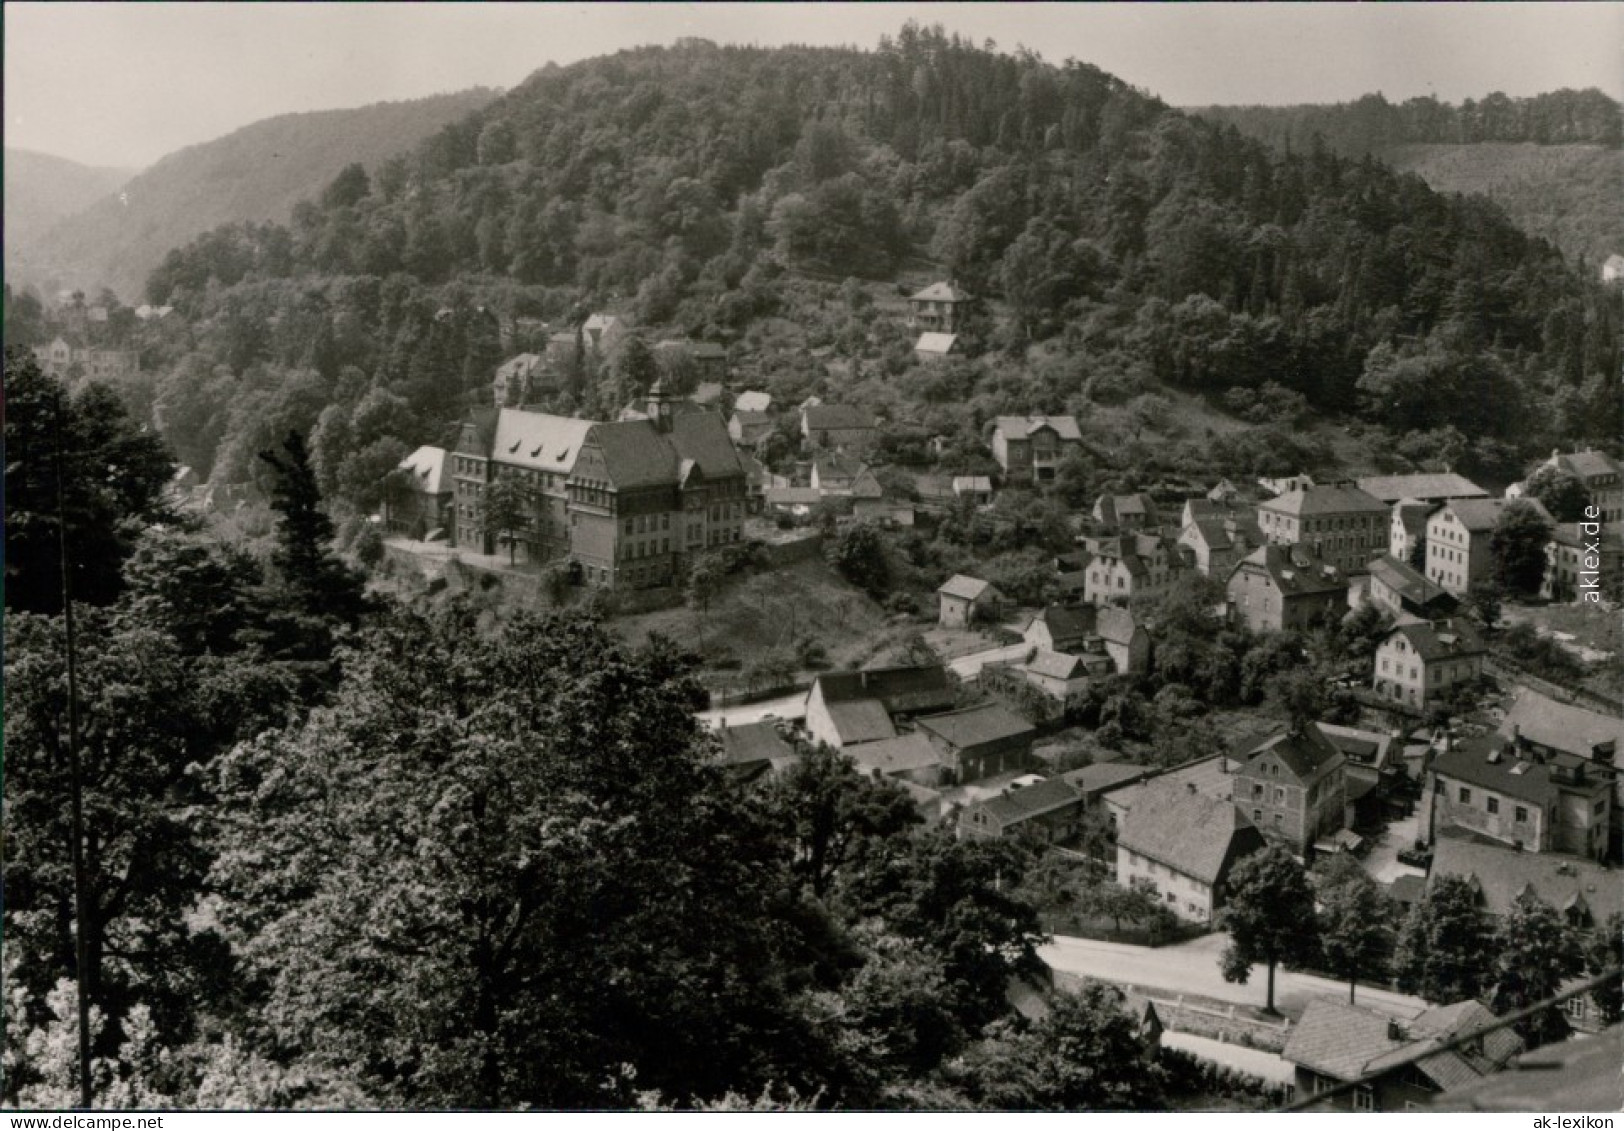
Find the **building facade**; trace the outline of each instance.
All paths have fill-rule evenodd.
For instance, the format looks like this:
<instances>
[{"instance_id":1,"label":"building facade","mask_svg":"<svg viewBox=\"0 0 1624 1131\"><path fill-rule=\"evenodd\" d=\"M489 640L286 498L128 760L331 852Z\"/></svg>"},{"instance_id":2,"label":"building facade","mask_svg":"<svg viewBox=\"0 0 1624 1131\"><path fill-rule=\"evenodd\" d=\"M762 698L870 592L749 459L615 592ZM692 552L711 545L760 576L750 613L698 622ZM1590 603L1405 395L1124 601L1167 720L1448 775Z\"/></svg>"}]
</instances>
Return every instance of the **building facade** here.
<instances>
[{"instance_id":1,"label":"building facade","mask_svg":"<svg viewBox=\"0 0 1624 1131\"><path fill-rule=\"evenodd\" d=\"M1067 455L1081 448L1081 435L1076 420L1069 416L1005 416L996 418L990 444L994 458L1002 470L1006 483L1054 482L1059 465Z\"/></svg>"},{"instance_id":2,"label":"building facade","mask_svg":"<svg viewBox=\"0 0 1624 1131\"><path fill-rule=\"evenodd\" d=\"M1258 505L1258 524L1263 537L1273 545L1306 545L1325 562L1347 573L1358 572L1388 544L1390 508L1351 483L1337 483L1292 490Z\"/></svg>"}]
</instances>

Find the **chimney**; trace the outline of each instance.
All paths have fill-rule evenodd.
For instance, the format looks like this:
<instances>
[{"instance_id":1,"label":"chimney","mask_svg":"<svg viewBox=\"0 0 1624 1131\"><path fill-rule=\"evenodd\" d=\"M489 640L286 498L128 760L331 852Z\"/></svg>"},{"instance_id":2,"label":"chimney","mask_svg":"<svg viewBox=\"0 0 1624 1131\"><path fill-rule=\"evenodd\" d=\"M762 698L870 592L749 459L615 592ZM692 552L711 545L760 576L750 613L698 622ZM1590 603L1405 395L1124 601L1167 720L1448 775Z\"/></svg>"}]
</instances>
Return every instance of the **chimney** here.
<instances>
[{"instance_id":1,"label":"chimney","mask_svg":"<svg viewBox=\"0 0 1624 1131\"><path fill-rule=\"evenodd\" d=\"M667 434L671 429L673 411L671 401L666 394L661 380L657 378L649 389L647 408L647 414L657 431Z\"/></svg>"}]
</instances>

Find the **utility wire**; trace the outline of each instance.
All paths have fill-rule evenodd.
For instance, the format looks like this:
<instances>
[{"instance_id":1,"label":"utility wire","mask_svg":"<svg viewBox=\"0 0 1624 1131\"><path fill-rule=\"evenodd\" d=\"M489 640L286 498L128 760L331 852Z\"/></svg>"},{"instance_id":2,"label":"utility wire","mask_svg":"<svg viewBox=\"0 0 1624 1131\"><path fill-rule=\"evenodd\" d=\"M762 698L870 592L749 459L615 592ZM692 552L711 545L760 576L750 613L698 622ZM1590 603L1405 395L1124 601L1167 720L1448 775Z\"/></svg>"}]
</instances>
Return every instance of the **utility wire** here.
<instances>
[{"instance_id":1,"label":"utility wire","mask_svg":"<svg viewBox=\"0 0 1624 1131\"><path fill-rule=\"evenodd\" d=\"M1495 1023L1464 1033L1439 1046L1427 1047L1385 1066L1381 1072L1342 1083L1298 1100L1276 1110L1281 1113L1303 1110L1340 1095L1347 1093L1395 1070L1479 1040L1485 1035L1513 1025L1610 982L1624 978L1624 967L1613 967L1538 1003L1498 1019Z\"/></svg>"}]
</instances>

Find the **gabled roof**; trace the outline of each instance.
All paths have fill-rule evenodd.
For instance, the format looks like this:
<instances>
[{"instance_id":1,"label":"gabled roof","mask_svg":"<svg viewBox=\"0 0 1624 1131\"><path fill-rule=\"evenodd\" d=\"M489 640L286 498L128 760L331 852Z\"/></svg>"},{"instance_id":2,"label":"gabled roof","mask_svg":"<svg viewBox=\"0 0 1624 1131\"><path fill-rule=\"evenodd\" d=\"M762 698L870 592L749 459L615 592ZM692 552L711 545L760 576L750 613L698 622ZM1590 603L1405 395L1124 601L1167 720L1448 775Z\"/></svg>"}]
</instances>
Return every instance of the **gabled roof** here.
<instances>
[{"instance_id":1,"label":"gabled roof","mask_svg":"<svg viewBox=\"0 0 1624 1131\"><path fill-rule=\"evenodd\" d=\"M825 704L842 746L897 737L897 733L884 704L879 699L859 699Z\"/></svg>"},{"instance_id":2,"label":"gabled roof","mask_svg":"<svg viewBox=\"0 0 1624 1131\"><path fill-rule=\"evenodd\" d=\"M884 776L940 765L940 755L927 739L916 731L891 737L849 744L843 747L841 752L853 758L861 772L877 771Z\"/></svg>"},{"instance_id":3,"label":"gabled roof","mask_svg":"<svg viewBox=\"0 0 1624 1131\"><path fill-rule=\"evenodd\" d=\"M834 405L820 404L803 408L803 417L808 428L814 430L850 430L871 429L876 426L875 418L868 409L852 405Z\"/></svg>"},{"instance_id":4,"label":"gabled roof","mask_svg":"<svg viewBox=\"0 0 1624 1131\"><path fill-rule=\"evenodd\" d=\"M1232 774L1242 764L1224 755L1210 755L1163 770L1151 771L1144 783L1115 786L1105 791L1111 795L1112 804L1123 809L1131 809L1154 788L1159 789L1172 788L1185 790L1194 785L1197 792L1209 798L1231 804L1233 783Z\"/></svg>"},{"instance_id":5,"label":"gabled roof","mask_svg":"<svg viewBox=\"0 0 1624 1131\"><path fill-rule=\"evenodd\" d=\"M1274 586L1286 596L1317 594L1346 590L1347 580L1340 570L1325 563L1302 546L1270 544L1258 548L1236 565L1232 573L1247 569L1260 569L1267 574Z\"/></svg>"},{"instance_id":6,"label":"gabled roof","mask_svg":"<svg viewBox=\"0 0 1624 1131\"><path fill-rule=\"evenodd\" d=\"M819 476L854 477L862 467L859 462L839 452L825 452L817 455L813 461L813 465Z\"/></svg>"},{"instance_id":7,"label":"gabled roof","mask_svg":"<svg viewBox=\"0 0 1624 1131\"><path fill-rule=\"evenodd\" d=\"M1288 492L1258 505L1263 509L1299 517L1364 513L1386 513L1389 506L1352 484L1338 483L1313 486Z\"/></svg>"},{"instance_id":8,"label":"gabled roof","mask_svg":"<svg viewBox=\"0 0 1624 1131\"><path fill-rule=\"evenodd\" d=\"M852 481L851 494L854 499L881 499L885 492L874 474L868 467L864 466L859 468Z\"/></svg>"},{"instance_id":9,"label":"gabled roof","mask_svg":"<svg viewBox=\"0 0 1624 1131\"><path fill-rule=\"evenodd\" d=\"M1498 522L1506 507L1513 501L1525 503L1532 506L1550 522L1549 514L1538 500L1525 496L1517 500L1493 499L1466 499L1449 501L1442 509L1451 514L1471 533L1490 532Z\"/></svg>"},{"instance_id":10,"label":"gabled roof","mask_svg":"<svg viewBox=\"0 0 1624 1131\"><path fill-rule=\"evenodd\" d=\"M1510 1028L1485 1034L1481 1051L1464 1049L1425 1055L1428 1049L1438 1048L1456 1038L1468 1036L1497 1022L1495 1015L1475 1000L1431 1009L1408 1021L1399 1021L1370 1009L1326 998L1312 999L1280 1055L1290 1062L1342 1081L1372 1078L1420 1056L1413 1066L1444 1090L1470 1082L1505 1065L1524 1045Z\"/></svg>"},{"instance_id":11,"label":"gabled roof","mask_svg":"<svg viewBox=\"0 0 1624 1131\"><path fill-rule=\"evenodd\" d=\"M1037 649L1032 657L1021 665L1025 670L1034 674L1049 678L1068 680L1081 677L1087 674L1087 664L1081 657L1046 649Z\"/></svg>"},{"instance_id":12,"label":"gabled roof","mask_svg":"<svg viewBox=\"0 0 1624 1131\"><path fill-rule=\"evenodd\" d=\"M891 711L927 709L911 706L916 703L947 705L953 701L953 690L942 664L931 664L839 672L824 672L817 677L814 687L828 703L867 699L881 699Z\"/></svg>"},{"instance_id":13,"label":"gabled roof","mask_svg":"<svg viewBox=\"0 0 1624 1131\"><path fill-rule=\"evenodd\" d=\"M617 325L623 325L622 320L616 315L605 313L593 313L588 317L583 325L583 330L589 333L606 331Z\"/></svg>"},{"instance_id":14,"label":"gabled roof","mask_svg":"<svg viewBox=\"0 0 1624 1131\"><path fill-rule=\"evenodd\" d=\"M1526 801L1539 808L1548 808L1564 790L1588 796L1605 794L1612 786L1592 769L1577 771L1584 774L1583 781L1562 784L1557 775L1570 772L1550 762L1541 762L1519 756L1516 746L1496 734L1467 738L1450 750L1439 753L1429 768L1440 778L1477 786Z\"/></svg>"},{"instance_id":15,"label":"gabled roof","mask_svg":"<svg viewBox=\"0 0 1624 1131\"><path fill-rule=\"evenodd\" d=\"M1436 473L1364 477L1356 480L1358 488L1389 506L1403 499L1426 500L1437 500L1461 498L1486 498L1490 493L1464 477L1454 473Z\"/></svg>"},{"instance_id":16,"label":"gabled roof","mask_svg":"<svg viewBox=\"0 0 1624 1131\"><path fill-rule=\"evenodd\" d=\"M1344 764L1346 759L1341 749L1321 732L1315 723L1308 722L1299 730L1282 730L1260 741L1254 741L1243 744L1245 748L1237 750L1249 765L1263 755L1272 755L1302 782L1311 781L1330 769Z\"/></svg>"},{"instance_id":17,"label":"gabled roof","mask_svg":"<svg viewBox=\"0 0 1624 1131\"><path fill-rule=\"evenodd\" d=\"M460 426L458 441L455 451L461 454L489 458L492 453L499 410L491 405L471 410Z\"/></svg>"},{"instance_id":18,"label":"gabled roof","mask_svg":"<svg viewBox=\"0 0 1624 1131\"><path fill-rule=\"evenodd\" d=\"M724 727L718 731L724 759L730 764L742 767L765 763L776 767L794 759L795 751L777 732L773 722L757 722Z\"/></svg>"},{"instance_id":19,"label":"gabled roof","mask_svg":"<svg viewBox=\"0 0 1624 1131\"><path fill-rule=\"evenodd\" d=\"M693 403L705 406L713 405L719 401L725 391L725 387L719 382L700 382L688 399Z\"/></svg>"},{"instance_id":20,"label":"gabled roof","mask_svg":"<svg viewBox=\"0 0 1624 1131\"><path fill-rule=\"evenodd\" d=\"M399 470L407 472L410 476L414 489L433 495L452 492L451 478L447 472L446 452L443 448L432 446L422 446L402 460L397 466Z\"/></svg>"},{"instance_id":21,"label":"gabled roof","mask_svg":"<svg viewBox=\"0 0 1624 1131\"><path fill-rule=\"evenodd\" d=\"M1118 845L1211 885L1219 879L1237 834L1250 829L1253 837L1259 836L1253 824L1226 798L1214 798L1184 785L1152 781L1136 788L1142 791L1120 822Z\"/></svg>"},{"instance_id":22,"label":"gabled roof","mask_svg":"<svg viewBox=\"0 0 1624 1131\"><path fill-rule=\"evenodd\" d=\"M1435 602L1444 603L1454 603L1454 597L1441 586L1427 578L1407 563L1388 554L1369 562L1368 570L1373 580L1379 579L1398 594L1402 600L1419 607L1424 607Z\"/></svg>"},{"instance_id":23,"label":"gabled roof","mask_svg":"<svg viewBox=\"0 0 1624 1131\"><path fill-rule=\"evenodd\" d=\"M1045 416L1039 415L1023 416L998 416L995 421L995 433L1001 434L1007 439L1027 438L1039 431L1046 429L1051 430L1062 440L1081 440L1081 434L1075 418L1068 415Z\"/></svg>"},{"instance_id":24,"label":"gabled roof","mask_svg":"<svg viewBox=\"0 0 1624 1131\"><path fill-rule=\"evenodd\" d=\"M996 595L996 589L988 581L960 574L956 574L938 588L937 592L944 595L974 601L991 591Z\"/></svg>"},{"instance_id":25,"label":"gabled roof","mask_svg":"<svg viewBox=\"0 0 1624 1131\"><path fill-rule=\"evenodd\" d=\"M735 401L735 408L741 411L759 413L766 413L772 404L772 396L764 391L750 390L739 393Z\"/></svg>"},{"instance_id":26,"label":"gabled roof","mask_svg":"<svg viewBox=\"0 0 1624 1131\"><path fill-rule=\"evenodd\" d=\"M1508 737L1515 733L1539 745L1570 752L1589 758L1596 749L1612 741L1615 754L1624 753L1624 719L1562 703L1529 688L1519 687L1512 705L1507 711L1499 729L1500 734Z\"/></svg>"},{"instance_id":27,"label":"gabled roof","mask_svg":"<svg viewBox=\"0 0 1624 1131\"><path fill-rule=\"evenodd\" d=\"M1027 628L1040 621L1045 624L1053 641L1077 641L1097 634L1096 630L1097 610L1095 606L1089 605L1072 606L1053 604L1038 611L1028 623Z\"/></svg>"},{"instance_id":28,"label":"gabled roof","mask_svg":"<svg viewBox=\"0 0 1624 1131\"><path fill-rule=\"evenodd\" d=\"M964 493L992 493L992 484L989 476L954 476L951 481L951 489L955 494Z\"/></svg>"},{"instance_id":29,"label":"gabled roof","mask_svg":"<svg viewBox=\"0 0 1624 1131\"><path fill-rule=\"evenodd\" d=\"M1051 778L1033 785L1010 789L997 796L978 803L979 807L1006 827L1061 809L1080 805L1082 797L1079 791L1063 778Z\"/></svg>"},{"instance_id":30,"label":"gabled roof","mask_svg":"<svg viewBox=\"0 0 1624 1131\"><path fill-rule=\"evenodd\" d=\"M566 475L570 472L589 431L594 428L594 422L513 408L499 409L492 449L492 459L501 464Z\"/></svg>"},{"instance_id":31,"label":"gabled roof","mask_svg":"<svg viewBox=\"0 0 1624 1131\"><path fill-rule=\"evenodd\" d=\"M1034 728L1024 719L998 703L985 703L955 711L921 717L916 720L916 727L936 735L955 748L962 749L1010 739L1030 738L1035 732Z\"/></svg>"},{"instance_id":32,"label":"gabled roof","mask_svg":"<svg viewBox=\"0 0 1624 1131\"><path fill-rule=\"evenodd\" d=\"M667 484L675 485L682 479L682 462L688 459L706 480L744 474L733 444L719 415L710 412L694 411L672 417L670 433L662 433L652 422L642 419L594 425L587 439L601 449L610 479L618 490Z\"/></svg>"},{"instance_id":33,"label":"gabled roof","mask_svg":"<svg viewBox=\"0 0 1624 1131\"><path fill-rule=\"evenodd\" d=\"M1255 513L1231 515L1195 517L1184 533L1189 534L1191 530L1211 550L1230 550L1238 544L1247 547L1256 547L1264 543L1264 539L1258 526Z\"/></svg>"},{"instance_id":34,"label":"gabled roof","mask_svg":"<svg viewBox=\"0 0 1624 1131\"><path fill-rule=\"evenodd\" d=\"M1155 504L1147 494L1141 493L1119 495L1102 495L1096 501L1094 510L1097 514L1112 513L1119 516L1137 515L1142 517L1154 515L1156 511Z\"/></svg>"},{"instance_id":35,"label":"gabled roof","mask_svg":"<svg viewBox=\"0 0 1624 1131\"><path fill-rule=\"evenodd\" d=\"M965 291L950 282L939 281L928 286L910 296L910 301L959 302L969 300L971 296Z\"/></svg>"},{"instance_id":36,"label":"gabled roof","mask_svg":"<svg viewBox=\"0 0 1624 1131\"><path fill-rule=\"evenodd\" d=\"M1434 622L1412 620L1398 622L1383 640L1383 645L1395 637L1403 637L1424 662L1464 657L1485 653L1485 648L1474 624L1459 618L1451 618Z\"/></svg>"},{"instance_id":37,"label":"gabled roof","mask_svg":"<svg viewBox=\"0 0 1624 1131\"><path fill-rule=\"evenodd\" d=\"M1572 473L1583 481L1597 476L1620 475L1622 470L1620 464L1610 456L1603 452L1595 450L1586 450L1578 452L1554 454L1553 459L1557 466Z\"/></svg>"},{"instance_id":38,"label":"gabled roof","mask_svg":"<svg viewBox=\"0 0 1624 1131\"><path fill-rule=\"evenodd\" d=\"M1061 775L1085 796L1143 780L1152 771L1142 766L1124 763L1095 763Z\"/></svg>"},{"instance_id":39,"label":"gabled roof","mask_svg":"<svg viewBox=\"0 0 1624 1131\"><path fill-rule=\"evenodd\" d=\"M1472 881L1487 911L1494 916L1504 916L1524 891L1531 891L1546 903L1564 912L1582 908L1594 924L1601 924L1624 909L1624 873L1579 857L1519 851L1511 847L1442 835L1436 841L1428 882L1429 888L1446 876L1459 876Z\"/></svg>"},{"instance_id":40,"label":"gabled roof","mask_svg":"<svg viewBox=\"0 0 1624 1131\"><path fill-rule=\"evenodd\" d=\"M958 340L958 335L950 333L931 331L927 331L920 334L915 346L915 352L939 355L945 355L951 352Z\"/></svg>"}]
</instances>

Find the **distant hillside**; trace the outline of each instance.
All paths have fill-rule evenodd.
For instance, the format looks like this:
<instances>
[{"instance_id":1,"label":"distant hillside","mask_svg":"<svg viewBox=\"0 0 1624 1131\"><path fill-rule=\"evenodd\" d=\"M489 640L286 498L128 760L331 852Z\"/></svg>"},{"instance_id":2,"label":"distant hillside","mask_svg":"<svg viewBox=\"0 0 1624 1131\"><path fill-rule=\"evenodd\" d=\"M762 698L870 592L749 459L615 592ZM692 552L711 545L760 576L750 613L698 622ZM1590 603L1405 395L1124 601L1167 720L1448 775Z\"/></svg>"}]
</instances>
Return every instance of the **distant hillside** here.
<instances>
[{"instance_id":1,"label":"distant hillside","mask_svg":"<svg viewBox=\"0 0 1624 1131\"><path fill-rule=\"evenodd\" d=\"M122 193L84 202L38 239L30 280L45 285L112 286L125 301L140 301L143 280L167 251L218 225L246 221L287 221L296 202L315 196L344 167L354 161L372 169L488 103L500 92L480 88L412 101L381 103L360 108L286 115L257 122L218 139L172 153L122 187ZM12 226L11 175L7 165L7 237Z\"/></svg>"},{"instance_id":2,"label":"distant hillside","mask_svg":"<svg viewBox=\"0 0 1624 1131\"><path fill-rule=\"evenodd\" d=\"M1583 255L1593 265L1624 248L1624 150L1624 121L1619 104L1597 89L1558 91L1518 100L1497 93L1456 106L1422 97L1395 104L1376 94L1345 104L1276 107L1218 106L1200 108L1192 112L1283 150L1309 153L1317 142L1346 157L1370 156L1420 176L1438 192L1480 193L1496 201L1522 230L1550 239L1569 256Z\"/></svg>"},{"instance_id":3,"label":"distant hillside","mask_svg":"<svg viewBox=\"0 0 1624 1131\"><path fill-rule=\"evenodd\" d=\"M51 155L7 147L4 152L4 231L6 278L25 272L37 256L37 243L54 224L111 193L136 174L134 170L94 167Z\"/></svg>"}]
</instances>

